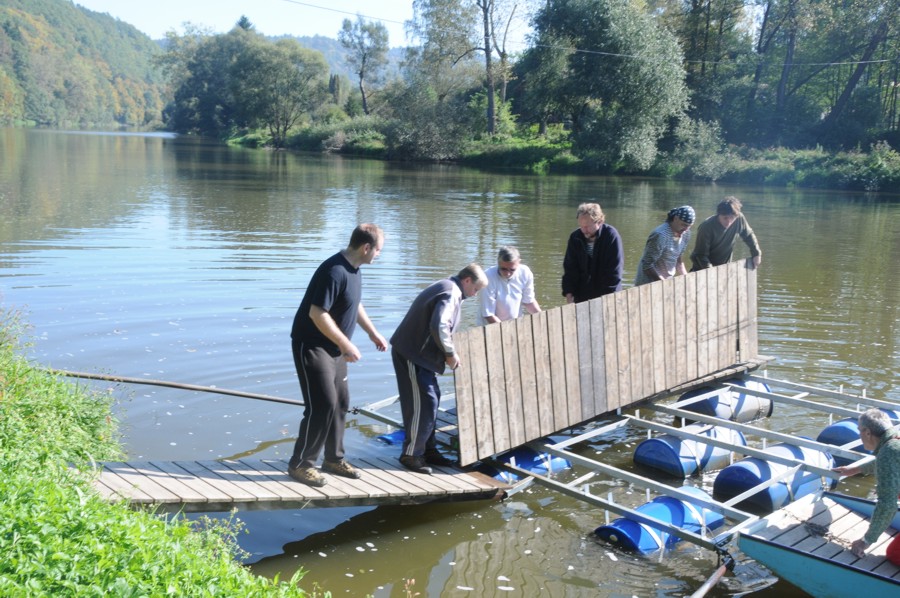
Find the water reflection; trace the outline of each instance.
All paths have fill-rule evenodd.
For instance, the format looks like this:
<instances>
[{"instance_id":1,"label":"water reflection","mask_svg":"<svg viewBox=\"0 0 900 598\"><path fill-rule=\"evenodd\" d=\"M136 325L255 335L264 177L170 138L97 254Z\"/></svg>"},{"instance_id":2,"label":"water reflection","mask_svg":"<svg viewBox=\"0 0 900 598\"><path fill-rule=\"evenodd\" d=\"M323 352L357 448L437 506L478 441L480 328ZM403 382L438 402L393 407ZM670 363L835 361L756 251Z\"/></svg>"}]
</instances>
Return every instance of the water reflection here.
<instances>
[{"instance_id":1,"label":"water reflection","mask_svg":"<svg viewBox=\"0 0 900 598\"><path fill-rule=\"evenodd\" d=\"M379 330L388 337L420 289L474 259L490 265L500 244L515 244L535 273L538 301L547 308L563 304L559 282L566 239L575 226L574 208L583 201L598 201L624 239L627 281L631 281L647 235L671 207L689 202L703 219L724 195L739 195L764 250L759 280L760 351L777 359L769 368L770 375L831 387L867 388L871 396L898 401L895 372L900 368L900 282L893 266L900 261L900 203L895 198L594 177L536 177L487 174L445 166L392 164L327 156L230 149L200 140L153 136L87 135L4 129L0 133L0 300L5 308L23 309L34 333L33 358L53 367L186 382L300 399L289 347L290 321L315 266L346 244L352 227L359 221L377 221L387 232L384 252L364 274L363 302ZM715 563L687 546L660 562L615 553L591 540L590 531L602 522L602 513L546 491L534 490L511 505L243 513L252 533L240 537L260 572L287 577L302 564L328 589L354 594L401 595L404 575L416 576L416 589L435 595L467 587L499 593L549 592L553 595L680 595L700 585ZM300 408L234 397L81 381L112 389L119 399L126 447L133 459L197 459L247 455L287 459L300 418ZM363 359L349 370L354 406L396 394L390 358L363 346ZM387 427L351 416L346 440L349 457L366 451L397 452L373 439ZM786 410L773 416L770 427L815 436L817 423ZM758 588L765 576L745 566L716 596ZM617 446L591 446L612 463L629 467L635 439L626 436ZM474 302L464 303L463 325L474 325ZM317 556L322 546L331 546L336 559Z\"/></svg>"}]
</instances>

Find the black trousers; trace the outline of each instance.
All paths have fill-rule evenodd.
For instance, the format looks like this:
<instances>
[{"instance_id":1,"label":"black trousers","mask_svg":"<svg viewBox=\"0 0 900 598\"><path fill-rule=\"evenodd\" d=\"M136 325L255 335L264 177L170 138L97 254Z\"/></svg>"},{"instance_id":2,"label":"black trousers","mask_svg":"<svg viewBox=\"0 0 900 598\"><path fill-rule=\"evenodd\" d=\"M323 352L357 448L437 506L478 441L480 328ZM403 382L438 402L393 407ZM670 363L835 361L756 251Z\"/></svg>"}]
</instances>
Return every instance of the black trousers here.
<instances>
[{"instance_id":1,"label":"black trousers","mask_svg":"<svg viewBox=\"0 0 900 598\"><path fill-rule=\"evenodd\" d=\"M344 458L343 440L346 416L349 406L349 393L347 381L347 361L340 355L334 357L321 347L307 345L300 341L294 341L292 345L293 357L305 405L298 436L290 462L291 467L313 467L324 449L324 458L328 461L338 461Z\"/></svg>"},{"instance_id":2,"label":"black trousers","mask_svg":"<svg viewBox=\"0 0 900 598\"><path fill-rule=\"evenodd\" d=\"M436 448L435 431L436 418L441 395L436 373L411 362L392 349L392 358L398 385L399 400L406 435L402 450L402 455L415 456L422 456L427 450Z\"/></svg>"}]
</instances>

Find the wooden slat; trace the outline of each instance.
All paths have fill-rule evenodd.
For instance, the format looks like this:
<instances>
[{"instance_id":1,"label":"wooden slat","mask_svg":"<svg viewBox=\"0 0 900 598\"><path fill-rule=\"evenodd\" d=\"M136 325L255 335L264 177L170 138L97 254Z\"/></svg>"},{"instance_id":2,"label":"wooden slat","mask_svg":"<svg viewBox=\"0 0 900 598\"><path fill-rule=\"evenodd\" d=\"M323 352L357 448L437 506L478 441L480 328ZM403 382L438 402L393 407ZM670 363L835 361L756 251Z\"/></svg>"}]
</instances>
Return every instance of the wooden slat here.
<instances>
[{"instance_id":1,"label":"wooden slat","mask_svg":"<svg viewBox=\"0 0 900 598\"><path fill-rule=\"evenodd\" d=\"M593 402L591 408L592 417L607 412L606 365L605 323L602 300L598 298L590 301L590 316L592 367Z\"/></svg>"},{"instance_id":2,"label":"wooden slat","mask_svg":"<svg viewBox=\"0 0 900 598\"><path fill-rule=\"evenodd\" d=\"M547 312L541 312L524 318L531 321L534 344L534 367L536 384L541 435L547 436L565 427L565 425L559 425L555 418L552 386L547 319Z\"/></svg>"},{"instance_id":3,"label":"wooden slat","mask_svg":"<svg viewBox=\"0 0 900 598\"><path fill-rule=\"evenodd\" d=\"M648 381L652 380L652 393L655 394L663 391L667 388L666 374L668 369L667 358L667 346L665 337L664 310L666 306L663 296L663 289L671 284L671 279L657 284L648 285L650 306L651 336L651 345L648 352L652 353L652 369L649 373Z\"/></svg>"},{"instance_id":4,"label":"wooden slat","mask_svg":"<svg viewBox=\"0 0 900 598\"><path fill-rule=\"evenodd\" d=\"M697 367L694 378L705 376L717 368L710 368L709 359L709 314L707 289L708 285L709 274L712 269L708 268L695 273L696 283L695 295L696 333L696 361Z\"/></svg>"},{"instance_id":5,"label":"wooden slat","mask_svg":"<svg viewBox=\"0 0 900 598\"><path fill-rule=\"evenodd\" d=\"M473 358L470 348L470 339L476 331L471 330L454 335L454 345L460 356L461 364L454 374L459 440L459 460L464 465L472 463L478 460L475 428L475 420L476 416L473 392L472 367Z\"/></svg>"},{"instance_id":6,"label":"wooden slat","mask_svg":"<svg viewBox=\"0 0 900 598\"><path fill-rule=\"evenodd\" d=\"M619 381L620 377L617 344L618 327L617 322L616 305L614 297L608 294L600 298L600 304L603 310L604 326L603 332L604 340L605 364L606 380L605 384L608 410L612 411L618 408L622 403L619 388ZM577 423L572 421L570 425Z\"/></svg>"},{"instance_id":7,"label":"wooden slat","mask_svg":"<svg viewBox=\"0 0 900 598\"><path fill-rule=\"evenodd\" d=\"M745 271L748 281L747 285L748 341L747 355L754 357L758 355L758 330L757 281L758 273L756 269L748 268Z\"/></svg>"},{"instance_id":8,"label":"wooden slat","mask_svg":"<svg viewBox=\"0 0 900 598\"><path fill-rule=\"evenodd\" d=\"M683 279L684 292L683 307L678 313L684 313L684 337L680 344L684 347L684 370L679 369L679 380L691 380L697 378L698 374L698 319L697 312L698 308L696 298L698 294L697 289L698 279L696 273L680 279L676 279L676 286L680 285ZM680 292L676 291L676 310L679 306Z\"/></svg>"},{"instance_id":9,"label":"wooden slat","mask_svg":"<svg viewBox=\"0 0 900 598\"><path fill-rule=\"evenodd\" d=\"M592 345L591 338L593 334L590 316L590 302L585 301L575 305L577 327L577 349L579 357L579 381L581 392L580 399L582 418L591 418L594 410L593 365Z\"/></svg>"},{"instance_id":10,"label":"wooden slat","mask_svg":"<svg viewBox=\"0 0 900 598\"><path fill-rule=\"evenodd\" d=\"M719 334L719 307L721 301L718 292L718 275L721 270L717 268L709 268L703 271L707 273L706 298L707 331L706 335L707 353L706 369L702 370L703 375L724 368L719 362L720 353L718 348Z\"/></svg>"},{"instance_id":11,"label":"wooden slat","mask_svg":"<svg viewBox=\"0 0 900 598\"><path fill-rule=\"evenodd\" d=\"M569 419L566 383L565 354L566 348L563 335L561 310L555 309L541 312L546 321L548 338L548 346L550 365L550 377L554 417L558 429L564 429L579 422Z\"/></svg>"},{"instance_id":12,"label":"wooden slat","mask_svg":"<svg viewBox=\"0 0 900 598\"><path fill-rule=\"evenodd\" d=\"M728 264L721 270L723 275L719 276L718 282L719 328L719 355L718 360L719 370L735 362L735 340L734 333L736 329L736 291L736 286L733 287L734 279L730 274L734 271L733 264Z\"/></svg>"},{"instance_id":13,"label":"wooden slat","mask_svg":"<svg viewBox=\"0 0 900 598\"><path fill-rule=\"evenodd\" d=\"M531 319L520 318L515 320L519 361L519 375L521 379L525 429L525 435L527 439L535 439L541 437L541 430L539 418L539 402L540 398L537 394L537 387L534 368L534 348L532 338Z\"/></svg>"},{"instance_id":14,"label":"wooden slat","mask_svg":"<svg viewBox=\"0 0 900 598\"><path fill-rule=\"evenodd\" d=\"M479 327L470 331L469 344L471 367L472 383L473 411L475 415L475 443L478 459L497 453L494 449L492 422L490 406L489 374L487 367L486 349L484 339L484 327ZM462 445L464 439L460 436L460 444ZM467 444L472 440L465 439Z\"/></svg>"},{"instance_id":15,"label":"wooden slat","mask_svg":"<svg viewBox=\"0 0 900 598\"><path fill-rule=\"evenodd\" d=\"M736 317L738 329L737 332L737 346L739 350L738 360L742 360L751 355L748 352L750 343L748 338L749 328L749 316L748 277L744 268L736 272L737 286L737 313Z\"/></svg>"},{"instance_id":16,"label":"wooden slat","mask_svg":"<svg viewBox=\"0 0 900 598\"><path fill-rule=\"evenodd\" d=\"M628 306L627 311L628 315L626 320L629 333L629 343L627 355L629 360L632 364L630 380L631 384L628 399L628 404L635 402L644 396L643 383L646 372L643 367L642 332L645 324L641 319L641 286L623 291Z\"/></svg>"},{"instance_id":17,"label":"wooden slat","mask_svg":"<svg viewBox=\"0 0 900 598\"><path fill-rule=\"evenodd\" d=\"M576 304L568 304L560 307L563 338L562 343L567 348L564 352L565 364L565 379L569 418L570 425L583 421L580 398L581 394L580 383L580 358L579 353L570 349L572 340L577 338Z\"/></svg>"},{"instance_id":18,"label":"wooden slat","mask_svg":"<svg viewBox=\"0 0 900 598\"><path fill-rule=\"evenodd\" d=\"M521 383L517 333L517 326L515 321L510 320L497 324L500 326L504 375L506 382L507 414L509 425L509 441L511 446L519 446L530 440L527 436L525 430L525 411Z\"/></svg>"},{"instance_id":19,"label":"wooden slat","mask_svg":"<svg viewBox=\"0 0 900 598\"><path fill-rule=\"evenodd\" d=\"M493 452L500 452L511 448L510 439L506 385L503 361L503 348L500 327L496 325L484 326L487 372L488 380L490 409L489 413L492 424L493 440Z\"/></svg>"},{"instance_id":20,"label":"wooden slat","mask_svg":"<svg viewBox=\"0 0 900 598\"><path fill-rule=\"evenodd\" d=\"M659 286L647 284L635 289L638 294L640 312L636 321L639 322L640 344L641 374L639 378L640 384L637 397L648 396L655 393L654 386L655 368L653 306L652 294L653 288Z\"/></svg>"},{"instance_id":21,"label":"wooden slat","mask_svg":"<svg viewBox=\"0 0 900 598\"><path fill-rule=\"evenodd\" d=\"M612 294L614 298L617 342L619 406L629 405L632 401L632 369L640 366L634 363L631 356L630 347L631 342L630 335L628 304L628 296L624 291Z\"/></svg>"},{"instance_id":22,"label":"wooden slat","mask_svg":"<svg viewBox=\"0 0 900 598\"><path fill-rule=\"evenodd\" d=\"M683 329L684 316L683 311L676 310L675 299L676 284L687 277L679 276L667 280L661 285L662 289L663 329L664 356L665 368L663 381L664 389L671 388L679 383L678 372L678 365L679 355L683 360L683 356L679 351L679 337L676 333L676 329L679 323Z\"/></svg>"}]
</instances>

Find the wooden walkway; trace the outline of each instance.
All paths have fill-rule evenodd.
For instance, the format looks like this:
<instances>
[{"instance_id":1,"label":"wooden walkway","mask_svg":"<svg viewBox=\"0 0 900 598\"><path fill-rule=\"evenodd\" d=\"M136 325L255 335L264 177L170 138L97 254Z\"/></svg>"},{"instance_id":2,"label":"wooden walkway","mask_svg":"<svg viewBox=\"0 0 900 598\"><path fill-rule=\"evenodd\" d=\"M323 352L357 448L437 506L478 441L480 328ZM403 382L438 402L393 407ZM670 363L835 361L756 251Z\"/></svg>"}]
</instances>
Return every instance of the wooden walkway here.
<instances>
[{"instance_id":1,"label":"wooden walkway","mask_svg":"<svg viewBox=\"0 0 900 598\"><path fill-rule=\"evenodd\" d=\"M365 506L502 498L509 486L482 474L464 472L454 468L436 467L432 475L417 474L402 468L396 460L373 456L352 461L362 472L362 478L355 480L324 474L329 481L323 488L313 488L294 481L286 473L287 463L281 460L257 459L195 461L105 462L94 484L103 497L111 501L128 500L132 506L154 508L160 512L191 512L228 511L234 509L295 509L308 507Z\"/></svg>"}]
</instances>

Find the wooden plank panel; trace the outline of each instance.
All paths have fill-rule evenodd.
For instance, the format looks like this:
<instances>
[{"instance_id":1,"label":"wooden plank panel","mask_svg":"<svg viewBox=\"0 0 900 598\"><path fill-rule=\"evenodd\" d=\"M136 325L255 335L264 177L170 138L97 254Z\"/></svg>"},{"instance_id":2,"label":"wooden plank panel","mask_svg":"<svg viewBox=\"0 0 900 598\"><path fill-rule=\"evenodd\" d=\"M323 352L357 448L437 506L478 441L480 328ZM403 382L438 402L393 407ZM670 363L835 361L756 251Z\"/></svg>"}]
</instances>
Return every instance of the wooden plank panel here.
<instances>
[{"instance_id":1,"label":"wooden plank panel","mask_svg":"<svg viewBox=\"0 0 900 598\"><path fill-rule=\"evenodd\" d=\"M736 307L735 303L736 297L732 290L737 288L734 285L733 269L730 263L719 267L718 295L719 315L719 370L735 363L735 340L734 333L736 329L736 323L735 319Z\"/></svg>"},{"instance_id":2,"label":"wooden plank panel","mask_svg":"<svg viewBox=\"0 0 900 598\"><path fill-rule=\"evenodd\" d=\"M237 502L247 502L259 500L267 496L270 500L275 498L275 494L253 492L254 488L235 483L233 480L226 479L196 461L176 461L172 463L190 474L202 479L211 486L224 493L230 496Z\"/></svg>"},{"instance_id":3,"label":"wooden plank panel","mask_svg":"<svg viewBox=\"0 0 900 598\"><path fill-rule=\"evenodd\" d=\"M667 388L674 388L687 379L687 349L688 339L686 332L688 316L686 308L685 294L688 280L694 277L690 275L673 278L671 289L671 298L667 299L671 308L667 313L667 335L671 335L671 362L666 362L671 364L672 369L667 379Z\"/></svg>"},{"instance_id":4,"label":"wooden plank panel","mask_svg":"<svg viewBox=\"0 0 900 598\"><path fill-rule=\"evenodd\" d=\"M631 373L631 393L628 400L629 405L644 397L644 379L646 375L643 359L642 340L644 323L641 319L641 298L642 294L640 286L624 291L627 298L629 319L629 340L628 357L632 364Z\"/></svg>"},{"instance_id":5,"label":"wooden plank panel","mask_svg":"<svg viewBox=\"0 0 900 598\"><path fill-rule=\"evenodd\" d=\"M709 366L709 317L707 286L711 269L707 268L696 273L696 287L695 298L697 331L696 335L697 357L697 368L695 377L703 377L712 371Z\"/></svg>"},{"instance_id":6,"label":"wooden plank panel","mask_svg":"<svg viewBox=\"0 0 900 598\"><path fill-rule=\"evenodd\" d=\"M562 309L552 309L541 312L546 319L549 356L550 362L550 378L554 415L554 419L558 428L563 429L580 422L570 420L567 399L565 356L566 345L562 326Z\"/></svg>"},{"instance_id":7,"label":"wooden plank panel","mask_svg":"<svg viewBox=\"0 0 900 598\"><path fill-rule=\"evenodd\" d=\"M676 323L680 321L683 327L683 312L675 310L675 295L676 283L680 283L686 277L678 276L664 281L662 285L662 304L663 326L662 332L665 369L663 381L665 389L672 388L678 384L678 360L679 356L678 345L678 338L676 334Z\"/></svg>"},{"instance_id":8,"label":"wooden plank panel","mask_svg":"<svg viewBox=\"0 0 900 598\"><path fill-rule=\"evenodd\" d=\"M475 420L476 448L478 459L495 454L493 439L493 425L491 414L489 379L484 333L485 327L478 327L469 330L469 345L472 381L472 401Z\"/></svg>"},{"instance_id":9,"label":"wooden plank panel","mask_svg":"<svg viewBox=\"0 0 900 598\"><path fill-rule=\"evenodd\" d=\"M749 346L748 333L749 319L747 286L748 278L744 268L737 271L736 277L737 281L737 327L737 345L739 353L738 359L742 361L756 356L748 354Z\"/></svg>"},{"instance_id":10,"label":"wooden plank panel","mask_svg":"<svg viewBox=\"0 0 900 598\"><path fill-rule=\"evenodd\" d=\"M571 340L577 338L576 304L568 304L560 307L564 343L567 348L564 352L566 377L565 375L567 401L570 425L585 420L582 416L580 396L581 396L579 371L580 371L580 357L577 351L572 349Z\"/></svg>"},{"instance_id":11,"label":"wooden plank panel","mask_svg":"<svg viewBox=\"0 0 900 598\"><path fill-rule=\"evenodd\" d=\"M590 301L576 303L575 309L576 313L577 349L580 361L579 366L579 380L581 392L580 400L582 417L589 420L594 414L593 361L591 337L593 333L590 317Z\"/></svg>"},{"instance_id":12,"label":"wooden plank panel","mask_svg":"<svg viewBox=\"0 0 900 598\"><path fill-rule=\"evenodd\" d=\"M640 361L641 365L640 388L639 392L632 400L638 400L653 393L654 379L654 340L652 298L652 283L636 287L639 294L639 314L635 320L639 322L640 338Z\"/></svg>"},{"instance_id":13,"label":"wooden plank panel","mask_svg":"<svg viewBox=\"0 0 900 598\"><path fill-rule=\"evenodd\" d=\"M669 351L673 348L669 346L670 339L666 339L666 327L665 322L672 317L666 318L666 313L672 306L666 304L665 294L671 294L673 280L669 279L656 284L647 285L650 289L650 326L653 330L653 343L650 349L653 354L653 369L648 371L653 382L650 392L655 393L661 392L666 389L666 375L671 365L667 362L676 354Z\"/></svg>"},{"instance_id":14,"label":"wooden plank panel","mask_svg":"<svg viewBox=\"0 0 900 598\"><path fill-rule=\"evenodd\" d=\"M593 396L592 417L608 411L606 380L606 364L605 325L602 301L598 298L590 301L590 315L592 366L592 376Z\"/></svg>"},{"instance_id":15,"label":"wooden plank panel","mask_svg":"<svg viewBox=\"0 0 900 598\"><path fill-rule=\"evenodd\" d=\"M496 323L483 327L485 343L488 384L489 414L492 425L494 452L501 452L511 447L510 438L505 375L503 361L503 348L500 327Z\"/></svg>"},{"instance_id":16,"label":"wooden plank panel","mask_svg":"<svg viewBox=\"0 0 900 598\"><path fill-rule=\"evenodd\" d=\"M151 478L146 476L128 463L121 462L115 463L104 463L104 469L116 475L126 482L140 489L140 491L150 496L154 503L175 503L180 502L179 497L173 492L169 490Z\"/></svg>"},{"instance_id":17,"label":"wooden plank panel","mask_svg":"<svg viewBox=\"0 0 900 598\"><path fill-rule=\"evenodd\" d=\"M475 416L472 371L473 360L469 346L472 333L475 329L470 330L454 335L454 345L460 357L461 365L454 373L456 402L458 422L459 456L461 464L467 465L478 460L477 451L477 436L475 430Z\"/></svg>"},{"instance_id":18,"label":"wooden plank panel","mask_svg":"<svg viewBox=\"0 0 900 598\"><path fill-rule=\"evenodd\" d=\"M518 446L527 442L525 431L525 420L524 401L521 384L519 356L517 334L517 323L513 320L498 323L501 334L503 365L506 385L507 414L509 426L509 441L511 446Z\"/></svg>"},{"instance_id":19,"label":"wooden plank panel","mask_svg":"<svg viewBox=\"0 0 900 598\"><path fill-rule=\"evenodd\" d=\"M522 383L522 392L526 439L530 440L541 437L540 427L537 388L534 366L534 350L531 318L519 318L515 320L516 325L520 368L519 373Z\"/></svg>"},{"instance_id":20,"label":"wooden plank panel","mask_svg":"<svg viewBox=\"0 0 900 598\"><path fill-rule=\"evenodd\" d=\"M630 336L630 326L628 306L628 290L613 294L615 305L615 314L617 341L617 348L618 370L617 383L619 390L619 407L624 407L631 403L633 394L632 387L632 368L640 368L640 363L632 363L630 348L631 343Z\"/></svg>"},{"instance_id":21,"label":"wooden plank panel","mask_svg":"<svg viewBox=\"0 0 900 598\"><path fill-rule=\"evenodd\" d=\"M697 273L693 273L684 278L684 336L682 341L684 348L684 371L683 380L690 380L698 377L698 334ZM679 299L676 294L676 308Z\"/></svg>"},{"instance_id":22,"label":"wooden plank panel","mask_svg":"<svg viewBox=\"0 0 900 598\"><path fill-rule=\"evenodd\" d=\"M616 319L615 298L608 294L600 298L600 304L603 311L604 325L603 329L606 379L605 383L606 397L606 407L608 411L613 411L621 405L621 398L619 390L619 360L617 346L618 325Z\"/></svg>"},{"instance_id":23,"label":"wooden plank panel","mask_svg":"<svg viewBox=\"0 0 900 598\"><path fill-rule=\"evenodd\" d=\"M748 356L754 358L759 355L758 350L758 307L757 303L758 295L757 283L758 275L758 270L749 267L745 272L747 276L747 287L748 291L747 295L748 331Z\"/></svg>"},{"instance_id":24,"label":"wooden plank panel","mask_svg":"<svg viewBox=\"0 0 900 598\"><path fill-rule=\"evenodd\" d=\"M534 343L534 354L535 374L541 435L547 436L565 427L565 425L560 425L555 421L551 374L550 354L546 311L524 317L531 320Z\"/></svg>"},{"instance_id":25,"label":"wooden plank panel","mask_svg":"<svg viewBox=\"0 0 900 598\"><path fill-rule=\"evenodd\" d=\"M700 373L706 374L717 370L724 366L719 364L719 350L718 346L719 322L719 308L720 300L718 294L718 278L719 270L716 268L709 268L704 271L708 273L707 286L706 285L707 296L707 303L706 303L708 323L707 334L707 368Z\"/></svg>"}]
</instances>

